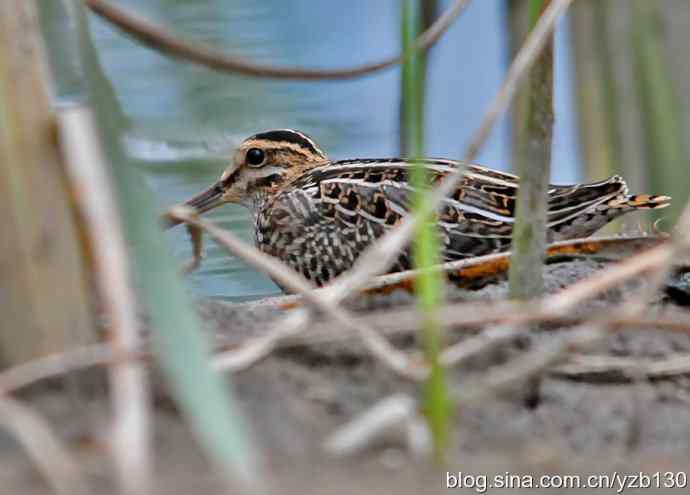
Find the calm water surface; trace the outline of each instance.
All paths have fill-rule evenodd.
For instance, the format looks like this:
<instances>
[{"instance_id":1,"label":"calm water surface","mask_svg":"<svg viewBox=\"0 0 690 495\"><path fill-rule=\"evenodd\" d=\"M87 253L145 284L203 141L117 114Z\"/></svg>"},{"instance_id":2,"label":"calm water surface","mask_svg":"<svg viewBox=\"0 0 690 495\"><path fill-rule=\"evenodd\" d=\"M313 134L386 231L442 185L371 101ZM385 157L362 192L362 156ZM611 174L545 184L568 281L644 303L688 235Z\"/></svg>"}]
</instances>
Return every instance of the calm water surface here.
<instances>
[{"instance_id":1,"label":"calm water surface","mask_svg":"<svg viewBox=\"0 0 690 495\"><path fill-rule=\"evenodd\" d=\"M168 59L140 46L94 17L91 22L94 39L105 71L132 125L127 140L128 151L145 165L149 183L162 208L182 200L211 183L220 174L233 147L250 134L270 128L293 127L307 132L334 158L378 157L398 155L399 69L392 69L363 79L341 82L311 82L269 81L217 73ZM397 0L354 0L347 2L332 0L292 0L288 2L237 0L121 0L122 5L130 7L192 39L220 46L227 52L267 63L313 67L344 67L379 59L399 51L399 5ZM431 53L428 84L426 151L428 155L458 159L504 76L508 56L503 0L476 0ZM273 283L208 241L203 266L188 279L198 295L234 299L252 298L280 292ZM553 181L570 183L579 177L572 104L565 24L557 34L556 121ZM497 169L510 170L509 130L506 120L496 130L477 161ZM252 240L249 214L241 206L227 205L214 214L214 218L246 239ZM182 228L168 234L171 248L182 261L192 253Z\"/></svg>"}]
</instances>

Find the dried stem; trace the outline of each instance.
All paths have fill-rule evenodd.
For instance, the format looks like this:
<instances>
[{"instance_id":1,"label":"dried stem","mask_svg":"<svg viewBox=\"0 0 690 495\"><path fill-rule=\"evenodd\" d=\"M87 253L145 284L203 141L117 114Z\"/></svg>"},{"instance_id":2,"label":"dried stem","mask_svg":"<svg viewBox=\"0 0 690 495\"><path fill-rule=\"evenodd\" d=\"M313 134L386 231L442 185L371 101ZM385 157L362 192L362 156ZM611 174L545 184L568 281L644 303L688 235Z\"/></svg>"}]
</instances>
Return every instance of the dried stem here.
<instances>
[{"instance_id":1,"label":"dried stem","mask_svg":"<svg viewBox=\"0 0 690 495\"><path fill-rule=\"evenodd\" d=\"M64 110L58 115L68 177L80 198L79 207L93 249L99 287L111 325L110 344L115 354L133 353L141 348L136 310L137 304L131 286L127 247L107 172L105 161L95 130L93 117L88 107L77 107ZM136 360L112 361L110 368L110 384L112 389L114 410L114 448L120 483L126 494L151 494L152 482L149 384L145 365Z\"/></svg>"},{"instance_id":2,"label":"dried stem","mask_svg":"<svg viewBox=\"0 0 690 495\"><path fill-rule=\"evenodd\" d=\"M213 48L188 41L177 35L157 27L144 19L102 0L84 0L86 5L95 13L150 47L174 57L220 71L232 72L254 77L281 79L320 80L340 80L364 76L393 66L400 63L407 57L418 51L426 51L437 42L469 4L469 0L455 0L449 9L427 30L416 40L411 51L406 54L401 54L378 61L354 67L334 70L293 68L259 64L239 57L230 57Z\"/></svg>"},{"instance_id":3,"label":"dried stem","mask_svg":"<svg viewBox=\"0 0 690 495\"><path fill-rule=\"evenodd\" d=\"M7 394L32 384L36 382L73 371L99 365L107 364L114 360L115 353L109 344L95 344L81 347L35 359L0 372L0 394Z\"/></svg>"},{"instance_id":4,"label":"dried stem","mask_svg":"<svg viewBox=\"0 0 690 495\"><path fill-rule=\"evenodd\" d=\"M561 360L565 354L573 350L592 345L601 339L602 333L596 329L584 328L567 334L556 336L517 359L492 371L482 379L475 382L462 385L458 388L456 399L459 403L464 405L481 400L489 396L493 396L537 375L553 364Z\"/></svg>"},{"instance_id":5,"label":"dried stem","mask_svg":"<svg viewBox=\"0 0 690 495\"><path fill-rule=\"evenodd\" d=\"M632 380L640 377L651 378L666 378L684 375L690 375L690 355L674 355L660 359L642 359L634 357L593 356L583 355L574 357L569 361L548 371L553 375L579 379L594 378L599 382L608 378L613 381Z\"/></svg>"},{"instance_id":6,"label":"dried stem","mask_svg":"<svg viewBox=\"0 0 690 495\"><path fill-rule=\"evenodd\" d=\"M28 454L59 495L84 495L88 493L85 483L81 476L78 465L69 452L61 443L45 420L33 410L18 400L5 396L0 396L0 425L16 438L17 442L22 445Z\"/></svg>"},{"instance_id":7,"label":"dried stem","mask_svg":"<svg viewBox=\"0 0 690 495\"><path fill-rule=\"evenodd\" d=\"M250 339L237 348L216 354L213 359L212 364L215 370L238 372L249 368L267 357L276 349L292 338L296 338L303 333L309 321L309 314L305 310L291 312L278 323L274 325L262 336ZM352 331L351 327L346 327Z\"/></svg>"},{"instance_id":8,"label":"dried stem","mask_svg":"<svg viewBox=\"0 0 690 495\"><path fill-rule=\"evenodd\" d=\"M631 257L611 268L603 271L574 284L556 294L544 298L540 304L544 311L549 311L559 314L564 314L569 310L584 301L604 292L609 289L640 274L654 269L659 266L672 263L675 257L688 250L687 246L680 247L670 242L656 247L647 251Z\"/></svg>"}]
</instances>

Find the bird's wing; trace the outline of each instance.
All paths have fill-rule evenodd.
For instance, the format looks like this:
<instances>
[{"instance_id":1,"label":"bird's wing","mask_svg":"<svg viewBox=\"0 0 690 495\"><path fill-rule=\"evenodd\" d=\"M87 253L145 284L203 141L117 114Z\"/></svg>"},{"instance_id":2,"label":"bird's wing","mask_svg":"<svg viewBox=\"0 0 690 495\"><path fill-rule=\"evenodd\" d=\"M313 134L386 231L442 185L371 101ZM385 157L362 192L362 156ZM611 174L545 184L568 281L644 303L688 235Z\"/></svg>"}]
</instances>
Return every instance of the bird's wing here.
<instances>
[{"instance_id":1,"label":"bird's wing","mask_svg":"<svg viewBox=\"0 0 690 495\"><path fill-rule=\"evenodd\" d=\"M311 189L314 198L324 204L333 217L346 223L356 223L361 219L389 226L395 225L410 209L413 189L409 181L413 165L410 161L397 159L372 159L368 160L350 160L337 162L312 170L300 178L299 189ZM444 202L439 219L441 223L456 224L477 224L475 228L468 228L468 235L510 235L505 229L491 230L512 221L517 184L515 176L471 165L454 193ZM458 162L446 160L423 160L430 185L436 185L458 166Z\"/></svg>"},{"instance_id":2,"label":"bird's wing","mask_svg":"<svg viewBox=\"0 0 690 495\"><path fill-rule=\"evenodd\" d=\"M310 191L310 195L318 206L320 220L331 221L344 227L365 224L373 226L378 233L397 224L410 209L413 189L408 180L414 163L408 160L394 159L369 159L333 162L325 166L314 169L300 178L300 189ZM439 212L439 225L445 250L453 258L505 249L510 243L518 189L518 177L475 165L468 165L460 184L444 202ZM604 181L581 185L550 185L548 191L548 227L556 230L608 200L626 193L625 183L617 176ZM454 160L423 160L430 186L434 186L459 166Z\"/></svg>"}]
</instances>

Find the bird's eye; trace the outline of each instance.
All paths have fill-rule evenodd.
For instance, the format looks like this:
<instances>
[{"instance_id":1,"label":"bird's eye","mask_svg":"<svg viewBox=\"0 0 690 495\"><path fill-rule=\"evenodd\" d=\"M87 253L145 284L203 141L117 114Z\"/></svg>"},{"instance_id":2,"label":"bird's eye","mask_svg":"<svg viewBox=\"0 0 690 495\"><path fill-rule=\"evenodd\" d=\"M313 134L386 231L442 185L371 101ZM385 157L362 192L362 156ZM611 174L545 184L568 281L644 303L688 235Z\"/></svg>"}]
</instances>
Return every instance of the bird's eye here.
<instances>
[{"instance_id":1,"label":"bird's eye","mask_svg":"<svg viewBox=\"0 0 690 495\"><path fill-rule=\"evenodd\" d=\"M252 166L257 167L262 165L265 159L265 154L263 150L256 148L250 148L246 154L246 158L248 165Z\"/></svg>"}]
</instances>

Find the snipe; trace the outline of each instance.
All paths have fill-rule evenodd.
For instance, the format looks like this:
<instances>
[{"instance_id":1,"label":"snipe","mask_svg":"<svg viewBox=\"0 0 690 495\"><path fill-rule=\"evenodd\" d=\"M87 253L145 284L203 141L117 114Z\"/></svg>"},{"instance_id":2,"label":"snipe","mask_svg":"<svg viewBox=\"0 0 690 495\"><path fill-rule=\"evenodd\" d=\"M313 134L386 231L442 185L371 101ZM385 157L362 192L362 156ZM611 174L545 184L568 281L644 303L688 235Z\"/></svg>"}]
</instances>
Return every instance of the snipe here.
<instances>
[{"instance_id":1,"label":"snipe","mask_svg":"<svg viewBox=\"0 0 690 495\"><path fill-rule=\"evenodd\" d=\"M256 245L262 251L280 259L318 285L323 285L351 267L358 255L372 242L398 223L408 210L412 188L408 182L412 162L396 158L331 161L312 139L299 131L283 129L260 133L244 140L218 181L185 203L202 213L226 203L241 203L253 213ZM444 259L448 261L505 250L510 246L518 181L516 176L469 164L464 177L452 196L444 202L438 217ZM650 195L629 195L624 180L617 175L603 181L586 184L550 186L548 204L548 241L587 237L619 215L638 209L662 208L669 205L670 197ZM437 183L457 166L457 161L426 158L423 162L432 183ZM392 271L410 269L409 251L402 251Z\"/></svg>"}]
</instances>

